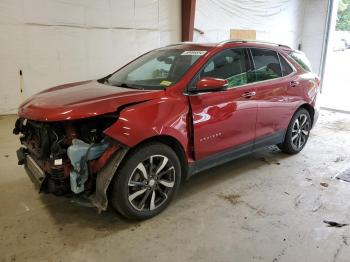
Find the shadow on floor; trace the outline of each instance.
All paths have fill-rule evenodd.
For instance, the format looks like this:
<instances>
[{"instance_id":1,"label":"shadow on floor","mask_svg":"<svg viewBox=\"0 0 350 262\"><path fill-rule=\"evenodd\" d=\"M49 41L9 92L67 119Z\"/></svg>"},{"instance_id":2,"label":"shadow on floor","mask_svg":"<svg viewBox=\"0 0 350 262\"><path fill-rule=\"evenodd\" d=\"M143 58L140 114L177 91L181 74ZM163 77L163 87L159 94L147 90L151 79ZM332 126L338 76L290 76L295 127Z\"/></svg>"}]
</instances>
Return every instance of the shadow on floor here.
<instances>
[{"instance_id":1,"label":"shadow on floor","mask_svg":"<svg viewBox=\"0 0 350 262\"><path fill-rule=\"evenodd\" d=\"M279 161L289 156L273 148L272 148L232 161L222 165L202 172L192 177L183 183L174 202L182 201L186 201L186 198L216 184L223 183L227 180L243 175L247 172L258 168L265 165L279 165ZM50 199L46 196L42 195L41 199L45 205L51 216L55 219L56 223L62 226L73 223L82 228L90 227L102 233L107 233L111 231L115 232L119 230L132 229L139 226L144 222L135 221L131 221L124 218L111 208L99 215L95 208L89 208L80 206L67 199L54 205L51 204L52 199ZM157 219L162 219L160 214Z\"/></svg>"},{"instance_id":2,"label":"shadow on floor","mask_svg":"<svg viewBox=\"0 0 350 262\"><path fill-rule=\"evenodd\" d=\"M183 184L177 196L168 210L154 218L146 221L132 221L125 219L111 208L99 215L96 209L80 206L68 198L42 194L38 196L23 170L17 172L24 172L22 178L1 185L0 190L6 201L1 204L4 210L3 217L0 212L1 231L16 239L16 243L21 245L26 243L30 240L39 242L43 245L55 244L64 247L78 248L81 243L107 238L113 235L131 232L135 235L139 234L146 239L148 233L153 231L157 225L167 225L172 218L171 206L178 205L174 208L179 208L179 212L186 209L187 198L200 193L211 187L222 184L231 183L240 177L257 170L256 175L259 175L259 168L269 165L277 165L287 156L274 148L270 148L205 171L194 176ZM27 210L21 208L22 201L31 208ZM32 251L40 253L41 246L37 246ZM17 202L14 210L13 201ZM13 240L6 240L14 244ZM176 223L182 223L179 219ZM20 232L16 228L21 228ZM13 193L16 188L16 194Z\"/></svg>"}]
</instances>

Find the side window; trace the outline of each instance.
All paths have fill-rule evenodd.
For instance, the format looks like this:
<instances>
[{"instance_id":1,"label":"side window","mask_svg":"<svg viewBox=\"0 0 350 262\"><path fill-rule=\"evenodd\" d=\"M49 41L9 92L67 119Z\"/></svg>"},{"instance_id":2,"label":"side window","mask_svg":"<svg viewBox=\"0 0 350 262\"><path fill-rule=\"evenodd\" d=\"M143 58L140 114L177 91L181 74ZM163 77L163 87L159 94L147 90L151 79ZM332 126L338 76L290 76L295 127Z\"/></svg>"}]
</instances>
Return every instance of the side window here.
<instances>
[{"instance_id":1,"label":"side window","mask_svg":"<svg viewBox=\"0 0 350 262\"><path fill-rule=\"evenodd\" d=\"M286 76L292 73L293 71L292 67L291 67L285 59L280 55L279 55L282 71L282 75L285 76Z\"/></svg>"},{"instance_id":2,"label":"side window","mask_svg":"<svg viewBox=\"0 0 350 262\"><path fill-rule=\"evenodd\" d=\"M305 71L310 72L312 71L311 67L311 63L310 62L305 55L305 54L299 51L295 51L290 54L290 55Z\"/></svg>"},{"instance_id":3,"label":"side window","mask_svg":"<svg viewBox=\"0 0 350 262\"><path fill-rule=\"evenodd\" d=\"M262 81L272 79L274 79L282 76L282 72L277 53L276 52L272 50L262 49L256 49L252 48L251 51L255 67L253 71L255 73L256 77L256 81Z\"/></svg>"},{"instance_id":4,"label":"side window","mask_svg":"<svg viewBox=\"0 0 350 262\"><path fill-rule=\"evenodd\" d=\"M242 85L247 84L247 64L248 60L247 58L245 49L240 48L238 49L231 49L225 50L216 55L208 61L200 73L200 78L207 77L213 77L218 78L225 79L229 82L229 87L234 87Z\"/></svg>"}]
</instances>

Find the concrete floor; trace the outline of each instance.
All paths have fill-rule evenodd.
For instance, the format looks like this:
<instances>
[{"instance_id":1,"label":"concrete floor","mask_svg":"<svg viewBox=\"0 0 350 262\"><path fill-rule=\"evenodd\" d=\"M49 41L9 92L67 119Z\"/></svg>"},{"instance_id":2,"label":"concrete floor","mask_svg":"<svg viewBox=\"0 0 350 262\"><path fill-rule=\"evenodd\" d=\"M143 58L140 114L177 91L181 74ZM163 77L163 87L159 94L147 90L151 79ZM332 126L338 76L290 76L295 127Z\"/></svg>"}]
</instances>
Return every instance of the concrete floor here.
<instances>
[{"instance_id":1,"label":"concrete floor","mask_svg":"<svg viewBox=\"0 0 350 262\"><path fill-rule=\"evenodd\" d=\"M22 167L17 166L15 152L18 146L17 138L11 134L15 117L1 117L0 125L0 261L211 261L318 261L349 261L350 253L350 226L339 228L327 227L323 220L332 220L345 223L350 223L350 184L332 178L340 171L349 167L350 153L350 115L323 111L320 120L303 152L294 156L288 156L273 148L238 160L195 176L183 186L177 198L167 210L153 219L142 222L132 222L124 220L112 210L98 215L94 209L77 206L68 199L55 197L50 195L38 195L34 190ZM329 187L324 187L319 183L327 183Z\"/></svg>"}]
</instances>

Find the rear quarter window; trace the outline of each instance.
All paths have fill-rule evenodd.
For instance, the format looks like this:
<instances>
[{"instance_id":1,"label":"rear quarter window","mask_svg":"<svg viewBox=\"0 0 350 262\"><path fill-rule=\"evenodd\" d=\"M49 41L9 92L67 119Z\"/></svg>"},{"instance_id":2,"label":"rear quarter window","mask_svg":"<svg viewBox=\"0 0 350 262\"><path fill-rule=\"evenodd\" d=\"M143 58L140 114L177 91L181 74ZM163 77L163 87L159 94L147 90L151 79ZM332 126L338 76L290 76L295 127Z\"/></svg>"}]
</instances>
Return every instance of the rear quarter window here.
<instances>
[{"instance_id":1,"label":"rear quarter window","mask_svg":"<svg viewBox=\"0 0 350 262\"><path fill-rule=\"evenodd\" d=\"M254 68L255 66L254 72L256 76L256 81L263 81L277 78L282 77L282 71L277 52L272 50L267 49L263 49L251 48L251 52L254 63Z\"/></svg>"},{"instance_id":2,"label":"rear quarter window","mask_svg":"<svg viewBox=\"0 0 350 262\"><path fill-rule=\"evenodd\" d=\"M302 67L305 71L310 72L312 71L311 64L309 60L307 58L304 53L300 52L293 52L289 54L290 57Z\"/></svg>"},{"instance_id":3,"label":"rear quarter window","mask_svg":"<svg viewBox=\"0 0 350 262\"><path fill-rule=\"evenodd\" d=\"M293 69L292 68L288 63L283 57L284 56L279 55L280 62L282 70L282 74L283 76L287 76L293 72Z\"/></svg>"}]
</instances>

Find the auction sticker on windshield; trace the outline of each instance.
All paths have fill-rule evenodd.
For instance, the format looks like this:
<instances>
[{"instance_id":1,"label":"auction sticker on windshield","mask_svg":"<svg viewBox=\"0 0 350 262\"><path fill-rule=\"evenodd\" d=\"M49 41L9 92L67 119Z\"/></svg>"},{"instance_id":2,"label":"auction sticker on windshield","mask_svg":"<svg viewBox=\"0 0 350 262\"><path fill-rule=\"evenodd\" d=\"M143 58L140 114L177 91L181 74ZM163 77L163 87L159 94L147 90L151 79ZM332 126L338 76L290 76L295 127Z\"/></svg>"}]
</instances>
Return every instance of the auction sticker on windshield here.
<instances>
[{"instance_id":1,"label":"auction sticker on windshield","mask_svg":"<svg viewBox=\"0 0 350 262\"><path fill-rule=\"evenodd\" d=\"M172 83L172 82L164 80L160 82L160 85L170 86Z\"/></svg>"},{"instance_id":2,"label":"auction sticker on windshield","mask_svg":"<svg viewBox=\"0 0 350 262\"><path fill-rule=\"evenodd\" d=\"M184 52L180 54L182 55L187 55L196 56L200 56L204 55L207 51L184 51Z\"/></svg>"}]
</instances>

